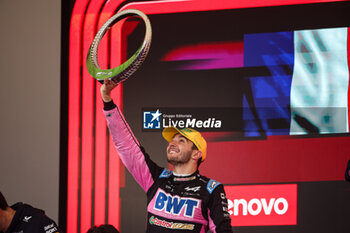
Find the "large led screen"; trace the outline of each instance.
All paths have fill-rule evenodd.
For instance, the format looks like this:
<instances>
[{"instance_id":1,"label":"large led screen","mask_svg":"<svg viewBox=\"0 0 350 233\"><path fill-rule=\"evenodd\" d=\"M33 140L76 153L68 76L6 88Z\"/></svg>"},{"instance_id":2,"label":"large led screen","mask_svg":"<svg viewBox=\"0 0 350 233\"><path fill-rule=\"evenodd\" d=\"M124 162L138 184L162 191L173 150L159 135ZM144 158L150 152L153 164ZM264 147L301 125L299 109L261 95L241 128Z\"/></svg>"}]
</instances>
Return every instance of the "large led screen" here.
<instances>
[{"instance_id":1,"label":"large led screen","mask_svg":"<svg viewBox=\"0 0 350 233\"><path fill-rule=\"evenodd\" d=\"M252 226L256 226L253 232L281 232L279 226L292 232L310 232L309 225L317 228L317 232L326 232L334 227L345 228L345 222L335 220L332 212L339 218L345 210L343 203L349 205L349 200L337 199L339 205L329 206L322 211L315 212L311 219L304 215L317 203L323 203L332 195L338 195L346 191L339 189L338 181L343 180L349 149L348 107L349 61L348 27L350 22L345 12L333 4L315 5L179 13L150 15L154 34L150 53L145 63L135 76L124 84L124 111L143 146L151 145L151 155L162 161L163 149L153 149L153 140L163 140L157 136L163 127L172 126L195 128L203 133L209 142L207 161L200 166L200 172L225 184L233 226L239 232L252 232ZM128 46L126 57L130 56L141 42L144 27L140 23L125 39ZM317 219L330 219L316 226ZM124 27L129 28L128 24L135 25L135 21L129 20ZM311 190L322 193L316 196L310 194ZM243 190L255 190L252 194ZM284 191L279 194L280 186Z\"/></svg>"},{"instance_id":2,"label":"large led screen","mask_svg":"<svg viewBox=\"0 0 350 233\"><path fill-rule=\"evenodd\" d=\"M201 173L224 184L229 203L233 232L345 232L349 229L350 187L344 179L346 164L350 158L348 97L349 93L349 48L350 4L346 1L219 1L215 4L211 1L139 1L125 4L120 1L77 1L72 15L70 41L69 114L67 232L84 232L91 226L110 222L123 232L144 232L146 220L146 196L120 162L109 136L102 112L103 107L99 94L100 85L87 73L85 62L88 49L97 30L115 11L134 8L144 11L151 20L153 34L150 52L140 69L116 90L114 100L122 110L135 135L154 161L162 166L167 166L165 155L166 142L161 136L161 130L166 126L189 127L199 130L208 141L208 155L206 161L198 167ZM114 26L101 42L99 49L99 61L102 68L115 67L133 54L141 44L144 34L144 24L136 18L129 18Z\"/></svg>"}]
</instances>

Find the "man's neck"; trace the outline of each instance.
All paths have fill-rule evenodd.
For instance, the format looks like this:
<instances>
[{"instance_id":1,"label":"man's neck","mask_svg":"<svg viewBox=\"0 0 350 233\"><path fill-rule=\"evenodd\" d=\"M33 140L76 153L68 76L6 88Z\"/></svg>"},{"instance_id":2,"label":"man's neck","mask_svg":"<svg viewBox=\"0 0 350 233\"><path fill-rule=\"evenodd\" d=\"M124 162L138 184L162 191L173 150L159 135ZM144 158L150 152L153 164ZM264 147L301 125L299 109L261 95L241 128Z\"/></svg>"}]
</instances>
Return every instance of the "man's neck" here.
<instances>
[{"instance_id":1,"label":"man's neck","mask_svg":"<svg viewBox=\"0 0 350 233\"><path fill-rule=\"evenodd\" d=\"M195 173L197 169L197 167L192 165L193 164L178 164L174 165L174 167L173 172L179 175L189 175Z\"/></svg>"},{"instance_id":2,"label":"man's neck","mask_svg":"<svg viewBox=\"0 0 350 233\"><path fill-rule=\"evenodd\" d=\"M6 232L10 225L14 216L16 211L10 207L6 207L8 208L5 210L0 210L0 231L5 232Z\"/></svg>"}]
</instances>

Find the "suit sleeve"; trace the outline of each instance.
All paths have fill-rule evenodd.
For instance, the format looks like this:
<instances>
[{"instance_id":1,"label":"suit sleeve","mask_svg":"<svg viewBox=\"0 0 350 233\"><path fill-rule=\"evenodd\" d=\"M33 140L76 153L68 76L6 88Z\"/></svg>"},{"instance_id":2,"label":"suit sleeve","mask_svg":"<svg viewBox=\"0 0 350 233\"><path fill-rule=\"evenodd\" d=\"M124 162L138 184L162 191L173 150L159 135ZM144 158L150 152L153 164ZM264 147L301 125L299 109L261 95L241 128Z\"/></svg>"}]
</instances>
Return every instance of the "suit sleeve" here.
<instances>
[{"instance_id":1,"label":"suit sleeve","mask_svg":"<svg viewBox=\"0 0 350 233\"><path fill-rule=\"evenodd\" d=\"M208 207L209 207L209 211L208 215L209 219L209 226L210 230L214 233L232 233L231 220L230 215L228 212L228 204L225 192L222 184L219 184L213 191L211 195Z\"/></svg>"},{"instance_id":2,"label":"suit sleeve","mask_svg":"<svg viewBox=\"0 0 350 233\"><path fill-rule=\"evenodd\" d=\"M113 102L113 109L108 109L112 107L106 107L106 103L105 106L104 113L106 117L108 127L112 137L113 142L123 163L128 170L133 176L139 185L147 192L152 185L163 169L154 163L150 158L145 152L138 142L124 118L118 107L116 107Z\"/></svg>"},{"instance_id":3,"label":"suit sleeve","mask_svg":"<svg viewBox=\"0 0 350 233\"><path fill-rule=\"evenodd\" d=\"M45 215L42 215L40 222L40 228L38 232L36 233L63 233L59 228L55 222Z\"/></svg>"}]
</instances>

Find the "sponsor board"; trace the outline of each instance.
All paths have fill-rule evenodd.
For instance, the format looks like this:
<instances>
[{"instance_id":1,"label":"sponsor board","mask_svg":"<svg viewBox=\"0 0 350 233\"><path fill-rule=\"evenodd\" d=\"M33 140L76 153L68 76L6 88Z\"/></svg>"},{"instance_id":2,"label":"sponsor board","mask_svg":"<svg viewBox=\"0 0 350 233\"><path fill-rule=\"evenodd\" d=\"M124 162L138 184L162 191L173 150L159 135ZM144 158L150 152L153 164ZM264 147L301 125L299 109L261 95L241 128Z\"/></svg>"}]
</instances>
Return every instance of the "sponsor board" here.
<instances>
[{"instance_id":1,"label":"sponsor board","mask_svg":"<svg viewBox=\"0 0 350 233\"><path fill-rule=\"evenodd\" d=\"M238 186L225 186L225 190L228 201L228 211L231 217L231 226L252 226L275 225L297 225L297 184L281 184L279 185L260 185Z\"/></svg>"}]
</instances>

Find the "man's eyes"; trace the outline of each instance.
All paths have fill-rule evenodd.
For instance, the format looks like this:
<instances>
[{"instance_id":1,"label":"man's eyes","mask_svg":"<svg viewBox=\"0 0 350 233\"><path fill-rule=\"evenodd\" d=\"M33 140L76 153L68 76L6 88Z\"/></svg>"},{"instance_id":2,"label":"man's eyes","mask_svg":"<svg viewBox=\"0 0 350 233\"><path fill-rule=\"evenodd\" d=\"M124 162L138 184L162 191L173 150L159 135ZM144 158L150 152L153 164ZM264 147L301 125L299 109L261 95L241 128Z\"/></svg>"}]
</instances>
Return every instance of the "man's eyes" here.
<instances>
[{"instance_id":1,"label":"man's eyes","mask_svg":"<svg viewBox=\"0 0 350 233\"><path fill-rule=\"evenodd\" d=\"M184 138L181 138L177 139L173 139L173 141L175 141L183 143L187 142L188 141Z\"/></svg>"}]
</instances>

